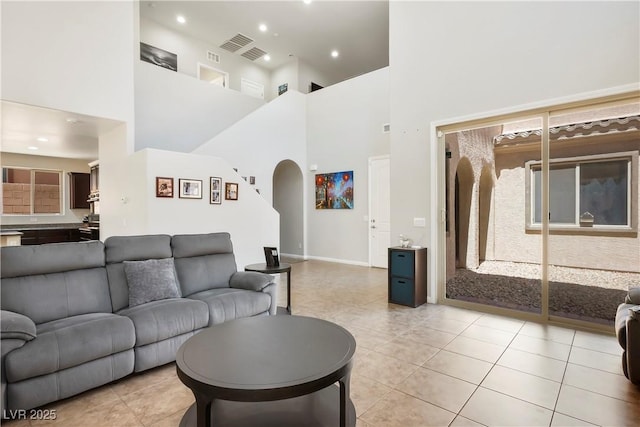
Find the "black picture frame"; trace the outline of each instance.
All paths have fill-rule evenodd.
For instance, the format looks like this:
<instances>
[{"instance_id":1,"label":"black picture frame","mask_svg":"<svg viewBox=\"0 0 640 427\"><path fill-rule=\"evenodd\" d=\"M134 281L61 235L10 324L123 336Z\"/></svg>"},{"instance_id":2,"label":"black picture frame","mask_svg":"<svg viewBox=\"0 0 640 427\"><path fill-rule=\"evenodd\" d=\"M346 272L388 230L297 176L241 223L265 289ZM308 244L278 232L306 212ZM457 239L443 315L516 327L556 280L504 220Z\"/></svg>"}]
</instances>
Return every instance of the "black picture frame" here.
<instances>
[{"instance_id":1,"label":"black picture frame","mask_svg":"<svg viewBox=\"0 0 640 427\"><path fill-rule=\"evenodd\" d=\"M279 258L278 251L276 247L264 247L265 258L266 264L269 267L275 267L280 265L279 262Z\"/></svg>"},{"instance_id":2,"label":"black picture frame","mask_svg":"<svg viewBox=\"0 0 640 427\"><path fill-rule=\"evenodd\" d=\"M218 205L222 203L222 178L218 177L210 177L210 204L218 204Z\"/></svg>"}]
</instances>

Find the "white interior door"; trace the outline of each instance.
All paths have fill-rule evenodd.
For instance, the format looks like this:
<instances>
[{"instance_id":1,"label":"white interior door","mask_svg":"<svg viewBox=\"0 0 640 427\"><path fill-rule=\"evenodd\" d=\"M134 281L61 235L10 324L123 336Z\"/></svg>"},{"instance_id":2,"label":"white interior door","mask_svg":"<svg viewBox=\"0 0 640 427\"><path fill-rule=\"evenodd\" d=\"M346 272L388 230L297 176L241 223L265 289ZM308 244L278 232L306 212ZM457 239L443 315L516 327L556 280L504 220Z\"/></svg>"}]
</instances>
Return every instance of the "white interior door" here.
<instances>
[{"instance_id":1,"label":"white interior door","mask_svg":"<svg viewBox=\"0 0 640 427\"><path fill-rule=\"evenodd\" d=\"M264 85L247 79L241 78L241 93L248 95L253 96L257 98L264 99Z\"/></svg>"},{"instance_id":2,"label":"white interior door","mask_svg":"<svg viewBox=\"0 0 640 427\"><path fill-rule=\"evenodd\" d=\"M206 81L212 84L227 88L229 78L228 73L222 71L201 63L198 63L198 79Z\"/></svg>"},{"instance_id":3,"label":"white interior door","mask_svg":"<svg viewBox=\"0 0 640 427\"><path fill-rule=\"evenodd\" d=\"M390 165L389 156L372 158L369 161L369 180L370 184L369 193L370 208L369 211L369 251L370 265L376 267L387 268L387 253L388 249L391 245L390 232Z\"/></svg>"}]
</instances>

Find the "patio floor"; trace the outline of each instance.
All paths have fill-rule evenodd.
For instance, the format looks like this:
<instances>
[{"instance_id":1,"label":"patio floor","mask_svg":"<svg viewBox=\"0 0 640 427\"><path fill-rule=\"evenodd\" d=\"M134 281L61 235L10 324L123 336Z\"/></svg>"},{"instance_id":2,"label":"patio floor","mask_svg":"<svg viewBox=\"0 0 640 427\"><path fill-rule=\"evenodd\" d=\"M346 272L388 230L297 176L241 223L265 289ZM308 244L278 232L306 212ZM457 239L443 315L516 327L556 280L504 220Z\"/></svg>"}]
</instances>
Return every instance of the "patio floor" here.
<instances>
[{"instance_id":1,"label":"patio floor","mask_svg":"<svg viewBox=\"0 0 640 427\"><path fill-rule=\"evenodd\" d=\"M623 302L629 286L640 285L640 275L632 273L622 273L577 269L564 269L569 271L563 271L554 266L550 272L554 279L564 277L568 280L554 280L549 282L549 309L551 314L563 317L588 321L613 326L617 306ZM494 266L481 266L476 270L458 269L455 276L447 281L446 289L448 298L531 312L541 312L541 281L539 272L536 278L531 278L539 267L527 264L518 266L509 265L509 275L496 273L495 262L491 262ZM577 279L587 283L571 283Z\"/></svg>"}]
</instances>

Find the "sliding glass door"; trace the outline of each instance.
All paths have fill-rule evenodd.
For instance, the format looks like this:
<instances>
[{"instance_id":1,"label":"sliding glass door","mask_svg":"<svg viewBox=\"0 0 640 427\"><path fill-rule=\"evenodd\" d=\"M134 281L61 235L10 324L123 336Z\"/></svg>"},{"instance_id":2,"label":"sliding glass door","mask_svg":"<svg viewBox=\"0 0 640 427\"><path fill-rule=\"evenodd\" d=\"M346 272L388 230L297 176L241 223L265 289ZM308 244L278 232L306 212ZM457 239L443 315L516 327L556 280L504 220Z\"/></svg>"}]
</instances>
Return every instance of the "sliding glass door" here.
<instances>
[{"instance_id":1,"label":"sliding glass door","mask_svg":"<svg viewBox=\"0 0 640 427\"><path fill-rule=\"evenodd\" d=\"M549 220L548 253L549 315L554 318L572 319L607 325L613 324L616 308L624 299L628 286L640 283L640 241L638 237L638 153L640 149L640 103L636 100L594 105L577 109L556 111L549 114Z\"/></svg>"},{"instance_id":2,"label":"sliding glass door","mask_svg":"<svg viewBox=\"0 0 640 427\"><path fill-rule=\"evenodd\" d=\"M605 325L612 325L616 307L622 301L629 285L640 283L640 241L638 233L640 185L638 175L638 154L640 150L640 102L637 97L628 100L583 106L571 109L540 111L528 116L503 118L469 126L448 126L442 131L445 148L445 214L446 280L441 289L441 301L471 307L488 306L493 311L513 310L546 319Z\"/></svg>"},{"instance_id":3,"label":"sliding glass door","mask_svg":"<svg viewBox=\"0 0 640 427\"><path fill-rule=\"evenodd\" d=\"M527 213L526 163L541 161L542 151L541 129L542 121L539 116L492 123L481 127L456 130L445 133L447 182L446 194L447 214L446 244L447 250L445 295L449 301L466 302L529 313L542 314L541 233L529 233L525 226Z\"/></svg>"}]
</instances>

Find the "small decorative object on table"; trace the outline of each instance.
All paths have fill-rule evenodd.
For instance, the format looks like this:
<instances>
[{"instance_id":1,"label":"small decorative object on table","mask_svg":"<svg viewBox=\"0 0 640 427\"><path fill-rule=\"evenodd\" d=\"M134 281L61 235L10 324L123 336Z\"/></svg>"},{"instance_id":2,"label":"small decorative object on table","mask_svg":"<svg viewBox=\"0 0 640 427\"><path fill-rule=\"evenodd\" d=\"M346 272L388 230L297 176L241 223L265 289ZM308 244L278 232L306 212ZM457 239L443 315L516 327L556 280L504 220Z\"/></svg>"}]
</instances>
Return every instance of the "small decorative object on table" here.
<instances>
[{"instance_id":1,"label":"small decorative object on table","mask_svg":"<svg viewBox=\"0 0 640 427\"><path fill-rule=\"evenodd\" d=\"M402 234L400 234L399 237L399 242L401 247L404 248L408 248L410 245L411 241L412 240Z\"/></svg>"},{"instance_id":2,"label":"small decorative object on table","mask_svg":"<svg viewBox=\"0 0 640 427\"><path fill-rule=\"evenodd\" d=\"M264 250L266 262L267 266L270 267L279 266L279 261L278 252L276 247L264 247Z\"/></svg>"}]
</instances>

